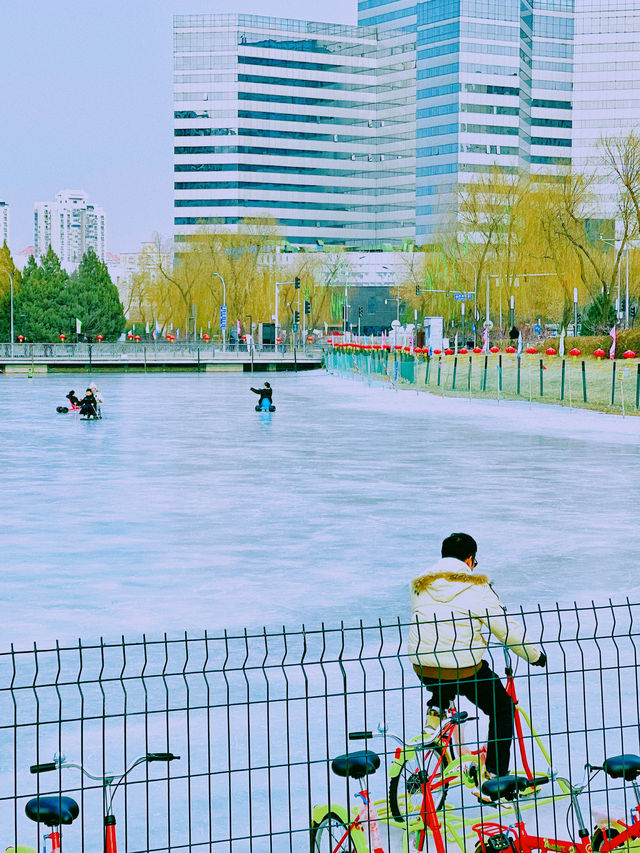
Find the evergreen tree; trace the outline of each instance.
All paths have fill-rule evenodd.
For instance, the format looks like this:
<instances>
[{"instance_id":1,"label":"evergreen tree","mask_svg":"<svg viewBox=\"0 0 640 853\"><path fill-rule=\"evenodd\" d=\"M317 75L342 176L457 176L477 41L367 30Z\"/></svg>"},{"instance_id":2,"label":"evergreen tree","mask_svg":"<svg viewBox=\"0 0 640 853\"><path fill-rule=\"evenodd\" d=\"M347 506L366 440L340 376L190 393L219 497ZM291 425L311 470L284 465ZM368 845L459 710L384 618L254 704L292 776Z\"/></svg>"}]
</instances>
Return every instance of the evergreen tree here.
<instances>
[{"instance_id":1,"label":"evergreen tree","mask_svg":"<svg viewBox=\"0 0 640 853\"><path fill-rule=\"evenodd\" d=\"M71 341L71 333L76 330L74 318L70 315L65 292L70 276L63 270L55 252L49 247L47 253L42 259L39 266L32 256L23 272L20 288L14 298L14 315L22 333L30 341L50 342L57 341L60 333L65 333Z\"/></svg>"},{"instance_id":2,"label":"evergreen tree","mask_svg":"<svg viewBox=\"0 0 640 853\"><path fill-rule=\"evenodd\" d=\"M116 340L125 328L126 319L116 286L112 283L106 264L101 261L93 250L89 249L83 257L78 270L72 274L66 290L66 298L72 318L82 321L82 332L90 337L100 334L107 340Z\"/></svg>"},{"instance_id":3,"label":"evergreen tree","mask_svg":"<svg viewBox=\"0 0 640 853\"><path fill-rule=\"evenodd\" d=\"M582 322L581 331L583 335L591 335L608 334L616 322L616 314L614 306L604 293L600 293L594 299L587 309Z\"/></svg>"}]
</instances>

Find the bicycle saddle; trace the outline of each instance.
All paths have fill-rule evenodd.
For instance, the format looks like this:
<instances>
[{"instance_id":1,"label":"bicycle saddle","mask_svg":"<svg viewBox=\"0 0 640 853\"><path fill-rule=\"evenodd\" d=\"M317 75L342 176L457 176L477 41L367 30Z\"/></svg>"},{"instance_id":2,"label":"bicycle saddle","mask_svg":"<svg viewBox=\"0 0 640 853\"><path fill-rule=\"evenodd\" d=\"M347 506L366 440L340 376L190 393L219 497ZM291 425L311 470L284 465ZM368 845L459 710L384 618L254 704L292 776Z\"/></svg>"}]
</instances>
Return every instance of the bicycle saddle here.
<instances>
[{"instance_id":1,"label":"bicycle saddle","mask_svg":"<svg viewBox=\"0 0 640 853\"><path fill-rule=\"evenodd\" d=\"M71 824L79 814L79 806L72 798L64 796L52 796L48 797L37 797L30 800L25 807L26 816L36 822L41 822L50 828L58 826Z\"/></svg>"},{"instance_id":2,"label":"bicycle saddle","mask_svg":"<svg viewBox=\"0 0 640 853\"><path fill-rule=\"evenodd\" d=\"M334 773L339 776L344 777L348 776L354 779L359 779L367 775L373 774L380 767L380 758L375 752L368 750L364 750L344 755L333 759L331 766Z\"/></svg>"},{"instance_id":3,"label":"bicycle saddle","mask_svg":"<svg viewBox=\"0 0 640 853\"><path fill-rule=\"evenodd\" d=\"M634 781L640 774L640 757L632 754L624 754L614 757L605 759L603 763L603 770L612 778L624 778L625 781Z\"/></svg>"},{"instance_id":4,"label":"bicycle saddle","mask_svg":"<svg viewBox=\"0 0 640 853\"><path fill-rule=\"evenodd\" d=\"M551 780L546 776L535 777L529 780L526 776L506 775L505 776L493 778L484 782L481 789L482 793L489 797L494 802L503 798L509 800L515 799L520 792L548 783Z\"/></svg>"}]
</instances>

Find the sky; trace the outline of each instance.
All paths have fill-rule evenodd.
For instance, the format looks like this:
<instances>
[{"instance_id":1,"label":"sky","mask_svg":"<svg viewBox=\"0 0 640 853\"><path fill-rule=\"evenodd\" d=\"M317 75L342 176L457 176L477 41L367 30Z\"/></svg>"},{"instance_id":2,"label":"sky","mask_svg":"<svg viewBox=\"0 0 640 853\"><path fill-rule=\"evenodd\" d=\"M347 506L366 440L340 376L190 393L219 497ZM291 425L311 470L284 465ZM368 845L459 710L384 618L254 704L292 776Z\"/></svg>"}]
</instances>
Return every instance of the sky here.
<instances>
[{"instance_id":1,"label":"sky","mask_svg":"<svg viewBox=\"0 0 640 853\"><path fill-rule=\"evenodd\" d=\"M107 250L111 252L135 251L156 232L169 238L172 225L172 21L173 13L240 12L356 24L357 0L326 0L321 9L311 2L295 3L290 0L238 0L243 5L231 6L217 0L87 0L0 0L0 199L10 204L10 247L14 255L33 243L33 206L36 201L52 201L61 189L85 189L91 202L104 208L107 216Z\"/></svg>"}]
</instances>

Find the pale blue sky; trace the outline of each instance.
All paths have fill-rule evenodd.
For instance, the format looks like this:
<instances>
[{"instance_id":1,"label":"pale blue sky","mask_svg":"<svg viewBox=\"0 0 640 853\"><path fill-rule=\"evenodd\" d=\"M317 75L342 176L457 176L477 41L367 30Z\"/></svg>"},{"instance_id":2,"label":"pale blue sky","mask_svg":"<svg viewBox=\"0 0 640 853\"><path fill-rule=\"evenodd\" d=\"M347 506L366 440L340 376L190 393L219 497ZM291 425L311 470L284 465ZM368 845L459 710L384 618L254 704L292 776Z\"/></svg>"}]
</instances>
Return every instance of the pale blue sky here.
<instances>
[{"instance_id":1,"label":"pale blue sky","mask_svg":"<svg viewBox=\"0 0 640 853\"><path fill-rule=\"evenodd\" d=\"M0 0L0 198L11 206L10 244L14 255L33 242L33 206L35 201L52 200L60 189L86 189L91 200L105 209L108 219L107 249L113 252L134 251L156 231L169 237L172 217L172 64L171 41L172 14L180 12L241 12L355 24L357 0L294 3L290 0L242 0L232 7L218 0L84 0Z\"/></svg>"}]
</instances>

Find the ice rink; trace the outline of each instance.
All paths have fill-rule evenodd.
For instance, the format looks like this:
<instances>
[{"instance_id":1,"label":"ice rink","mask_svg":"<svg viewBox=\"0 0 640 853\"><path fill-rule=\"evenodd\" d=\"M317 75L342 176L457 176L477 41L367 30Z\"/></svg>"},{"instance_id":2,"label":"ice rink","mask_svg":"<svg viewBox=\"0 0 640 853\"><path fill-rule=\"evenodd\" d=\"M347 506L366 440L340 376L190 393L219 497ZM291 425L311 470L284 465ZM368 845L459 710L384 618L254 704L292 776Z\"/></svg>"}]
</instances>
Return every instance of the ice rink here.
<instances>
[{"instance_id":1,"label":"ice rink","mask_svg":"<svg viewBox=\"0 0 640 853\"><path fill-rule=\"evenodd\" d=\"M473 402L365 386L318 372L293 375L107 374L96 376L105 400L103 421L82 423L76 415L55 413L68 390L85 391L87 375L0 376L0 454L2 477L0 544L3 568L0 611L4 646L26 647L36 642L88 640L214 629L365 621L408 616L408 582L439 556L440 540L454 530L470 532L479 542L479 570L489 575L508 606L617 600L638 595L637 548L640 420L520 403ZM278 411L272 415L256 414L249 386L270 379Z\"/></svg>"}]
</instances>

